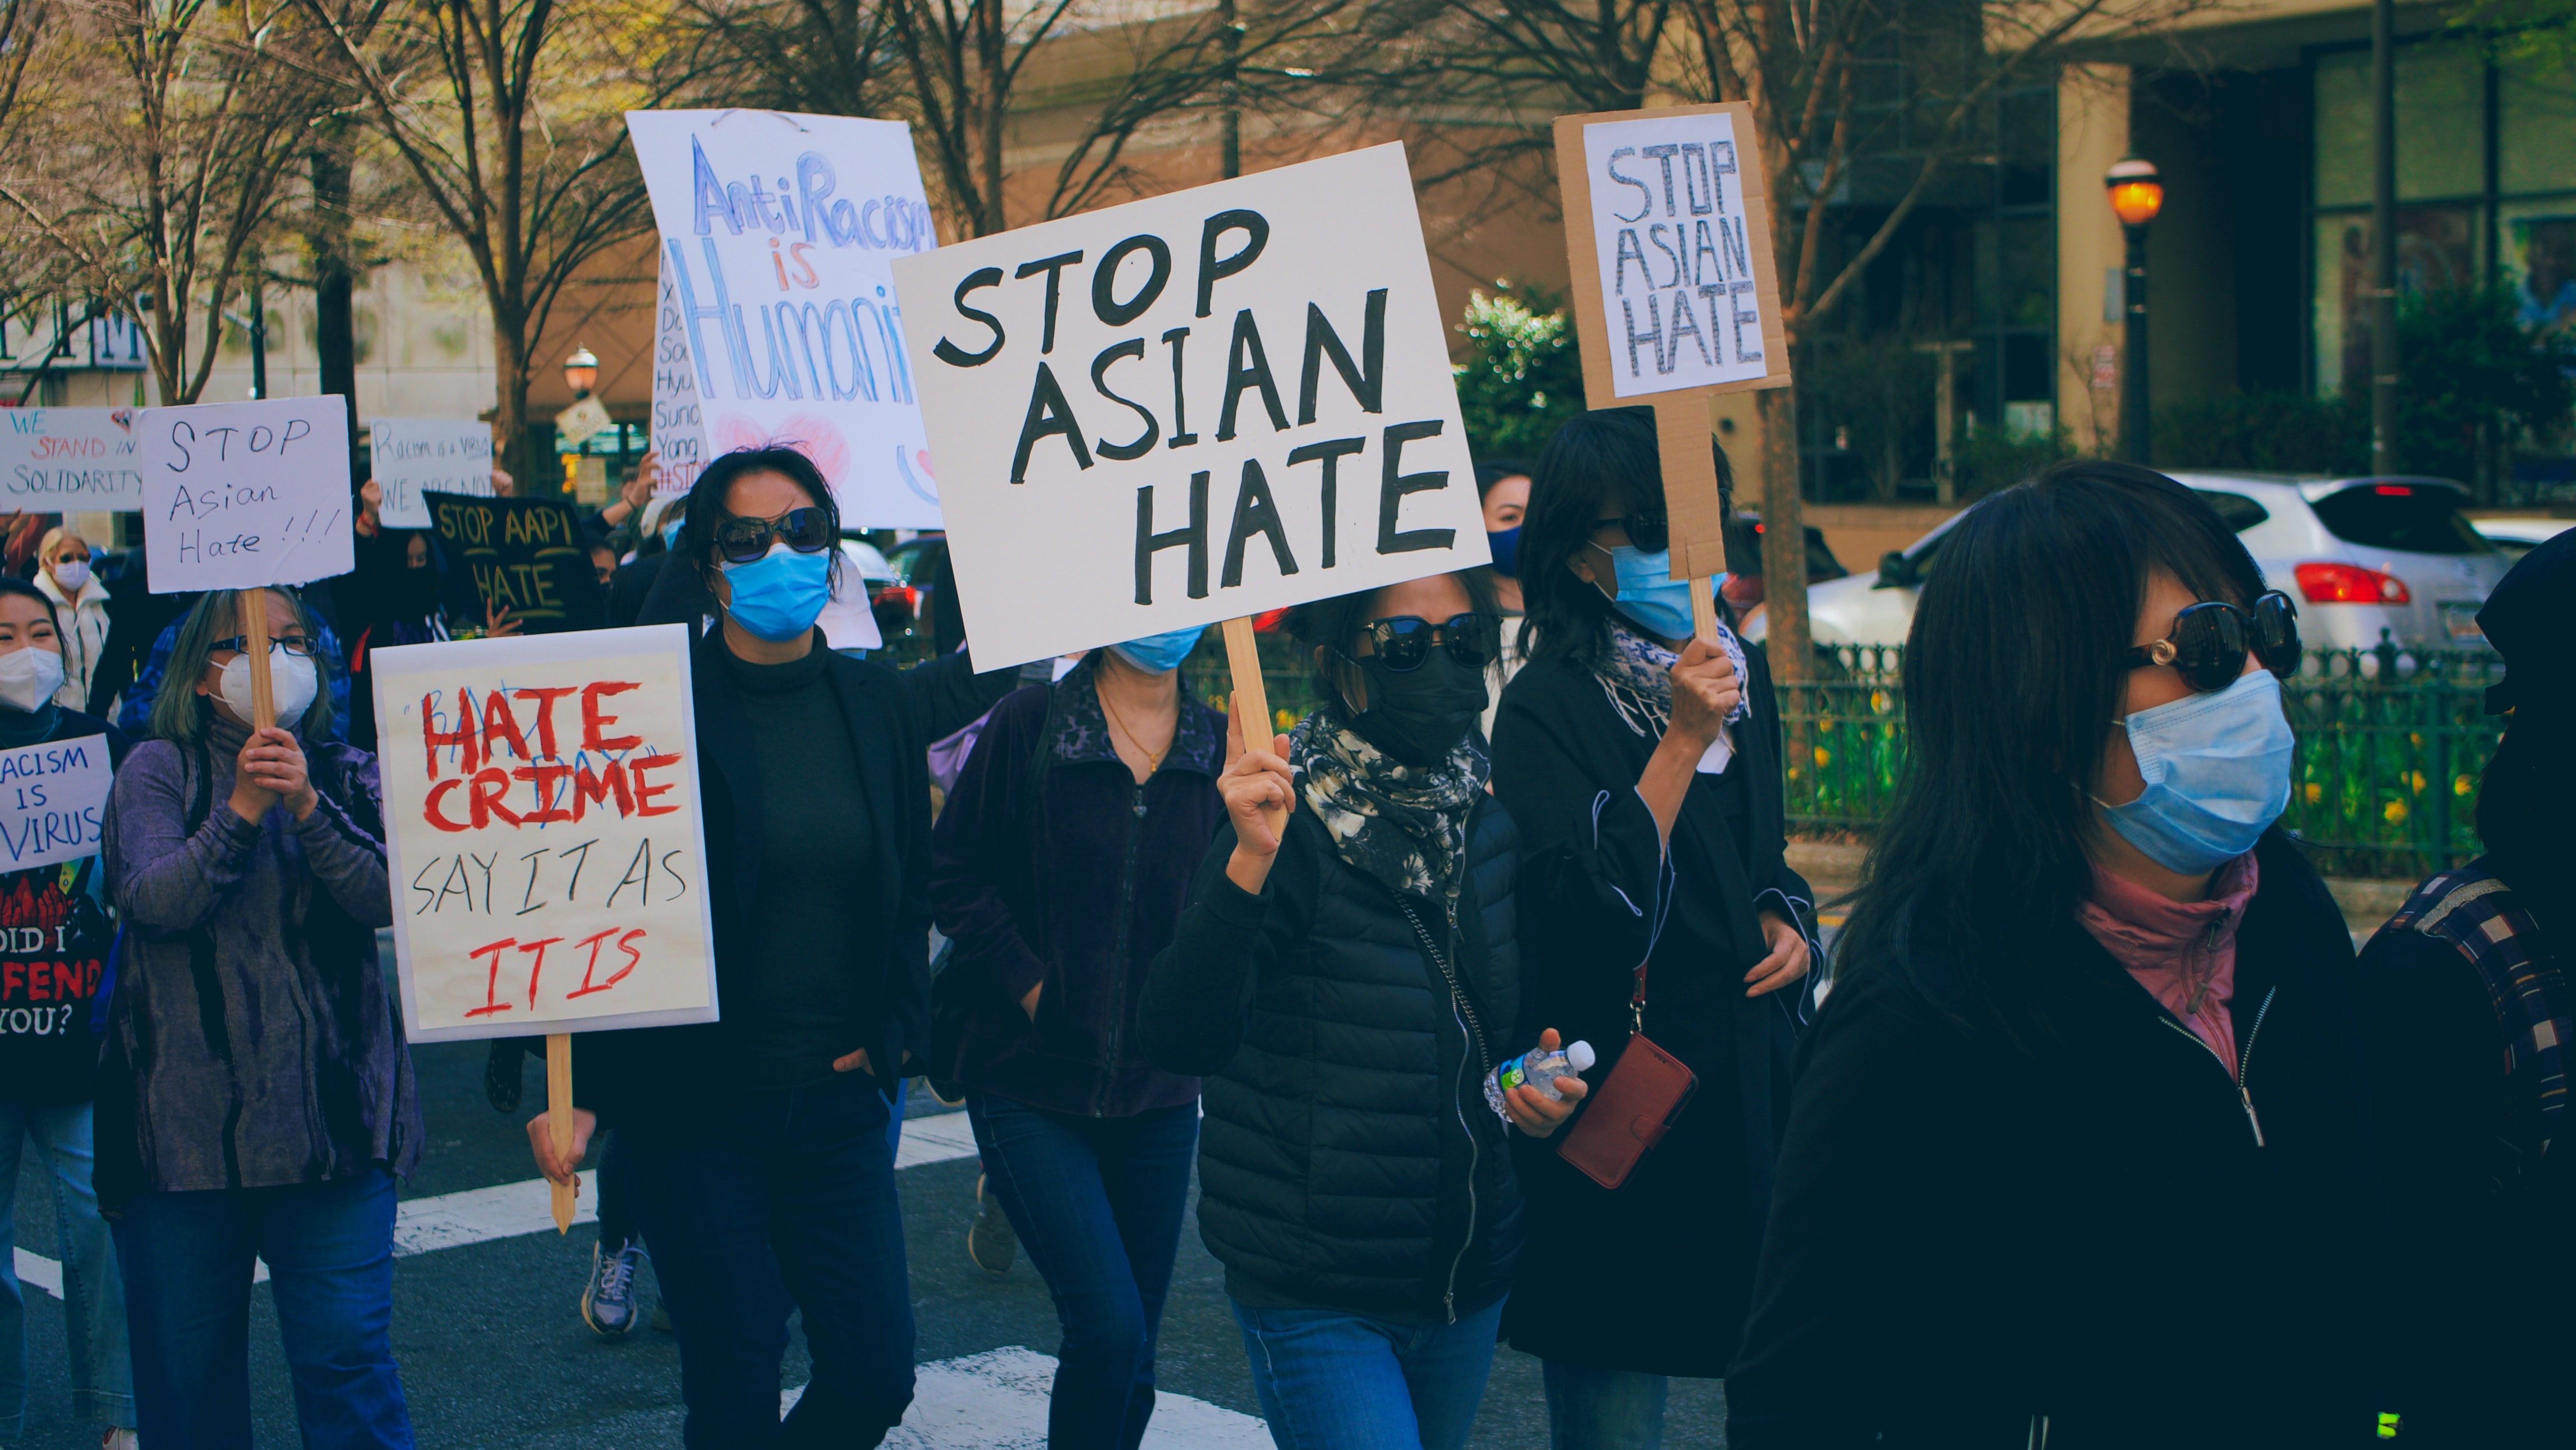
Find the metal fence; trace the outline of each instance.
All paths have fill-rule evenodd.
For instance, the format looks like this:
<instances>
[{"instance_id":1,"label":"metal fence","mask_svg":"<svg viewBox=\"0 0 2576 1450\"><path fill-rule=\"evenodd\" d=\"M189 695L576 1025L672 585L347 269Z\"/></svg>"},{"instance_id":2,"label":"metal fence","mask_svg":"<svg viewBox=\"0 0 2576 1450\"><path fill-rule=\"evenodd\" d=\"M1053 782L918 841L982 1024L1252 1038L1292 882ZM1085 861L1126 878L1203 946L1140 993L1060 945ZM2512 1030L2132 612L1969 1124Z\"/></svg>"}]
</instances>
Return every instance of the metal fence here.
<instances>
[{"instance_id":1,"label":"metal fence","mask_svg":"<svg viewBox=\"0 0 2576 1450\"><path fill-rule=\"evenodd\" d=\"M2299 741L2286 824L2327 874L2415 879L2477 855L2474 807L2479 777L2502 732L2502 721L2484 714L2483 690L2499 676L2496 656L2485 651L2416 653L2386 645L2371 651L2312 651L2298 675L2284 684L2284 705ZM1884 816L1907 764L1899 648L1837 650L1826 678L1783 692L1783 729L1790 746L1784 781L1790 829L1802 833L1866 833Z\"/></svg>"}]
</instances>

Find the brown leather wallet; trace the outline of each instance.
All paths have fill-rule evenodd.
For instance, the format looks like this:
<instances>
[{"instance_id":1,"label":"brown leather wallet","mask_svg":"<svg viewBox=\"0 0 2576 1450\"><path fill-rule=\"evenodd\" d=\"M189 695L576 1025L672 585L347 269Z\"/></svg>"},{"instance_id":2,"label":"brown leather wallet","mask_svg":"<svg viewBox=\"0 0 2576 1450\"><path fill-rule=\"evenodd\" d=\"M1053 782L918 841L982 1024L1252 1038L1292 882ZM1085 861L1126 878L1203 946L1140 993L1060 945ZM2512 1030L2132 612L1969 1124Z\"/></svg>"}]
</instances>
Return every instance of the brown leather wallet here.
<instances>
[{"instance_id":1,"label":"brown leather wallet","mask_svg":"<svg viewBox=\"0 0 2576 1450\"><path fill-rule=\"evenodd\" d=\"M1698 1082L1693 1071L1638 1032L1632 1035L1618 1062L1559 1145L1558 1155L1606 1189L1618 1189L1648 1149L1658 1143L1695 1093Z\"/></svg>"}]
</instances>

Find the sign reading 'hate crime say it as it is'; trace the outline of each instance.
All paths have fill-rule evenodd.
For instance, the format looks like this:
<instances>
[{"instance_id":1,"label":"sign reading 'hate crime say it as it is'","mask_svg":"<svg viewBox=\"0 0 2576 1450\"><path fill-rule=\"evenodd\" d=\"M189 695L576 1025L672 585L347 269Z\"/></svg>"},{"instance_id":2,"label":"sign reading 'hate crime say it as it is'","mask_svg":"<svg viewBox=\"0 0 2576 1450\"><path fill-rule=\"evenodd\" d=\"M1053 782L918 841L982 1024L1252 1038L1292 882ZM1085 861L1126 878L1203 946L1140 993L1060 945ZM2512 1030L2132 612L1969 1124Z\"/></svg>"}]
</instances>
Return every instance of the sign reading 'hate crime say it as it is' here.
<instances>
[{"instance_id":1,"label":"sign reading 'hate crime say it as it is'","mask_svg":"<svg viewBox=\"0 0 2576 1450\"><path fill-rule=\"evenodd\" d=\"M542 1034L713 1021L718 1019L685 625L384 648L373 655L400 981L408 1034L414 1042Z\"/></svg>"}]
</instances>

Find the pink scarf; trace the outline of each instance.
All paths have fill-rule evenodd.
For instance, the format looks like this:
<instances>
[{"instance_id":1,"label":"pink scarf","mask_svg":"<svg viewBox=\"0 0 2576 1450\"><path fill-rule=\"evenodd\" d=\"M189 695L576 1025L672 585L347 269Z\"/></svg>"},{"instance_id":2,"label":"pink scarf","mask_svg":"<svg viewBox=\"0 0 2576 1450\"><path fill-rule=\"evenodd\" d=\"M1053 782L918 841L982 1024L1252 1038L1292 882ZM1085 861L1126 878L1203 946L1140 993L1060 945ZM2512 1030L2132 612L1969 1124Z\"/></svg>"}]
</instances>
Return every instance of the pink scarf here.
<instances>
[{"instance_id":1,"label":"pink scarf","mask_svg":"<svg viewBox=\"0 0 2576 1450\"><path fill-rule=\"evenodd\" d=\"M2081 924L2143 987L2219 1056L2233 1078L2238 1070L2231 1015L2236 933L2246 907L2257 891L2259 871L2251 852L2222 865L2211 878L2209 898L2198 902L2178 903L2096 866L2092 897L2077 908Z\"/></svg>"}]
</instances>

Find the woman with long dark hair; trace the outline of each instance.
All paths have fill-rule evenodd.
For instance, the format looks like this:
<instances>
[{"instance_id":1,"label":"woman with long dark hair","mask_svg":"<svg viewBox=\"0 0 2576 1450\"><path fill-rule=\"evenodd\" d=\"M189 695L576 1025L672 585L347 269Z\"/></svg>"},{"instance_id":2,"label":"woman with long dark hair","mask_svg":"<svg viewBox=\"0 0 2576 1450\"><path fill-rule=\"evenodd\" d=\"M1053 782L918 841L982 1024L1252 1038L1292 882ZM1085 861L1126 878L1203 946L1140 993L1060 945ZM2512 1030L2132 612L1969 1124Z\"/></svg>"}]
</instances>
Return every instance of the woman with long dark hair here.
<instances>
[{"instance_id":1,"label":"woman with long dark hair","mask_svg":"<svg viewBox=\"0 0 2576 1450\"><path fill-rule=\"evenodd\" d=\"M887 1127L906 1058L927 1046L929 798L924 749L892 672L829 650L817 626L840 562L838 510L816 466L794 449L774 447L722 455L694 483L672 563L705 589L720 618L695 644L691 672L722 1022L584 1036L576 1050L577 1127L570 1161L555 1158L544 1113L527 1125L540 1168L569 1182L602 1111L631 1155L643 1230L680 1346L688 1446L878 1445L912 1399L913 1323ZM791 1308L800 1314L814 1367L811 1383L781 1426L778 1380Z\"/></svg>"},{"instance_id":2,"label":"woman with long dark hair","mask_svg":"<svg viewBox=\"0 0 2576 1450\"><path fill-rule=\"evenodd\" d=\"M1508 1137L1552 1135L1585 1091L1577 1078L1554 1078L1561 1102L1523 1084L1487 1100L1486 1075L1533 1044L1521 1028L1515 835L1508 812L1483 788L1489 770L1474 736L1494 634L1490 583L1472 570L1299 606L1289 628L1312 651L1321 705L1288 736L1243 738L1241 713L1231 728L1237 753L1218 783L1230 817L1211 845L1176 936L1151 967L1140 1023L1148 1052L1166 1069L1205 1079L1198 1215L1204 1240L1220 1262L1271 1435L1282 1450L1382 1447L1462 1450L1476 1416L1524 1232Z\"/></svg>"},{"instance_id":3,"label":"woman with long dark hair","mask_svg":"<svg viewBox=\"0 0 2576 1450\"><path fill-rule=\"evenodd\" d=\"M1632 407L1581 414L1562 427L1541 456L1520 535L1527 663L1505 690L1494 732L1494 790L1522 827L1527 988L1539 1017L1594 1045L1602 1084L1638 1033L1692 1071L1698 1089L1615 1189L1576 1169L1550 1143L1517 1145L1534 1231L1502 1328L1516 1348L1541 1356L1556 1450L1649 1450L1660 1443L1667 1376L1722 1376L1747 1302L1807 963L1808 886L1786 865L1777 714L1763 655L1720 624L1715 638L1695 638L1686 582L1671 580L1659 451L1650 411Z\"/></svg>"},{"instance_id":4,"label":"woman with long dark hair","mask_svg":"<svg viewBox=\"0 0 2576 1450\"><path fill-rule=\"evenodd\" d=\"M2287 1447L2367 1440L2382 1277L2358 995L2348 930L2316 873L2276 823L2288 800L2293 743L2278 684L2300 664L2295 614L2208 503L2172 480L2129 463L2063 463L1974 507L1948 534L1914 620L1902 671L1912 760L1836 954L1835 986L1804 1048L1745 1344L1728 1377L1729 1444L1740 1447L2139 1445Z\"/></svg>"}]
</instances>

